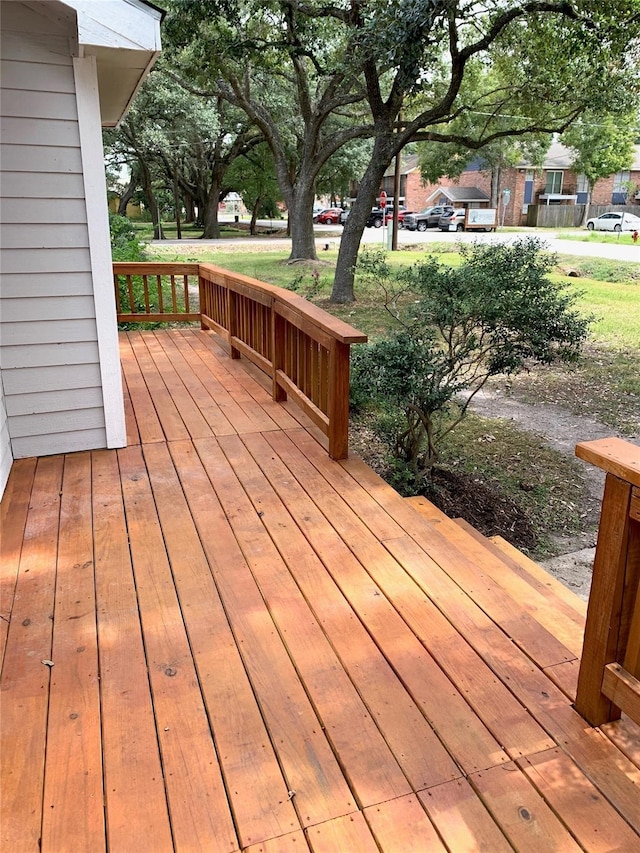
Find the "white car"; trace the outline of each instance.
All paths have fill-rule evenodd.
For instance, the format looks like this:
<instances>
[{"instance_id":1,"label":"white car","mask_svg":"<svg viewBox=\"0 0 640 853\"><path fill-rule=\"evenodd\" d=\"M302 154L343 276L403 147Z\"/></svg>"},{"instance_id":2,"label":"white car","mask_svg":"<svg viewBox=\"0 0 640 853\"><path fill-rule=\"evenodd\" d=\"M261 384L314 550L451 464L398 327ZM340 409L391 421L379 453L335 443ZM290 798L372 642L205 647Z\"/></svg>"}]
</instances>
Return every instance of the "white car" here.
<instances>
[{"instance_id":1,"label":"white car","mask_svg":"<svg viewBox=\"0 0 640 853\"><path fill-rule=\"evenodd\" d=\"M588 230L613 231L617 232L624 231L640 231L640 217L633 214L622 211L614 211L605 213L596 218L588 219L587 224Z\"/></svg>"}]
</instances>

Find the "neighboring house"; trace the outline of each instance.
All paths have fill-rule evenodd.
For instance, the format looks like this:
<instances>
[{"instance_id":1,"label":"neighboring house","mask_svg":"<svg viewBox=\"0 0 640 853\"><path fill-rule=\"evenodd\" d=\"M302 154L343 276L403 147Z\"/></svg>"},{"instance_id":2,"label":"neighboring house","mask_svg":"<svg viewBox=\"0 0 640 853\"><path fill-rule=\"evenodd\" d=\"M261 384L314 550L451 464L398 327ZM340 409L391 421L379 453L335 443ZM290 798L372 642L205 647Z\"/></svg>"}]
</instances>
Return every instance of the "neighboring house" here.
<instances>
[{"instance_id":1,"label":"neighboring house","mask_svg":"<svg viewBox=\"0 0 640 853\"><path fill-rule=\"evenodd\" d=\"M552 143L541 167L537 168L524 161L516 167L500 170L500 190L510 189L510 197L504 220L504 225L517 225L526 223L528 206L532 204L548 205L565 204L573 205L586 203L588 189L585 177L577 174L571 168L571 153L562 143ZM410 210L420 210L441 200L450 200L457 206L476 206L476 202L465 200L473 189L487 199L491 194L491 172L479 157L475 160L457 181L444 177L436 184L423 184L417 155L411 155L401 159L400 200ZM635 149L634 161L630 169L600 180L595 185L591 201L595 205L623 205L640 210L640 144ZM385 176L383 186L389 197L393 196L395 167L393 163Z\"/></svg>"},{"instance_id":2,"label":"neighboring house","mask_svg":"<svg viewBox=\"0 0 640 853\"><path fill-rule=\"evenodd\" d=\"M2 1L0 8L2 72L1 77L0 228L0 496L15 458L125 445L126 440L109 235L101 126L115 126L124 115L137 89L159 53L161 11L145 0L47 0L43 2Z\"/></svg>"},{"instance_id":3,"label":"neighboring house","mask_svg":"<svg viewBox=\"0 0 640 853\"><path fill-rule=\"evenodd\" d=\"M474 186L465 186L456 185L452 186L438 186L427 199L427 205L448 203L456 207L488 207L490 202L490 196L482 190Z\"/></svg>"}]
</instances>

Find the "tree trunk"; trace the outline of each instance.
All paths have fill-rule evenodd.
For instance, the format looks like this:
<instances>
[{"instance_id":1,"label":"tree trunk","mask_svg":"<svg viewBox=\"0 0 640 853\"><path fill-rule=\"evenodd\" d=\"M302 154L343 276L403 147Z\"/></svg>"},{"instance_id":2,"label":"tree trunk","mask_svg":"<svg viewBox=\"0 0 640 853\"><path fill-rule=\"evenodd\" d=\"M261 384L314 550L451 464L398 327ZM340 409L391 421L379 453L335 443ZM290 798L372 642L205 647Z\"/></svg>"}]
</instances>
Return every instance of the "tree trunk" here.
<instances>
[{"instance_id":1,"label":"tree trunk","mask_svg":"<svg viewBox=\"0 0 640 853\"><path fill-rule=\"evenodd\" d=\"M593 186L590 182L588 188L587 200L585 204L580 224L581 227L585 226L587 221L589 217Z\"/></svg>"},{"instance_id":2,"label":"tree trunk","mask_svg":"<svg viewBox=\"0 0 640 853\"><path fill-rule=\"evenodd\" d=\"M220 193L220 188L218 182L213 182L209 190L203 215L203 234L201 235L203 239L220 239L220 230L218 218L218 209Z\"/></svg>"},{"instance_id":3,"label":"tree trunk","mask_svg":"<svg viewBox=\"0 0 640 853\"><path fill-rule=\"evenodd\" d=\"M499 203L500 184L501 176L501 170L500 166L494 166L491 172L490 206L497 210Z\"/></svg>"},{"instance_id":4,"label":"tree trunk","mask_svg":"<svg viewBox=\"0 0 640 853\"><path fill-rule=\"evenodd\" d=\"M139 184L139 175L138 170L134 168L131 172L130 182L119 200L117 214L122 216L126 216L127 207L133 196Z\"/></svg>"},{"instance_id":5,"label":"tree trunk","mask_svg":"<svg viewBox=\"0 0 640 853\"><path fill-rule=\"evenodd\" d=\"M255 236L256 232L256 228L259 208L263 200L264 196L262 195L258 195L252 207L252 212L249 231L251 236Z\"/></svg>"},{"instance_id":6,"label":"tree trunk","mask_svg":"<svg viewBox=\"0 0 640 853\"><path fill-rule=\"evenodd\" d=\"M376 138L371 161L359 186L356 198L344 227L340 245L331 299L332 302L345 303L354 301L355 297L354 287L355 269L362 235L366 226L366 221L375 203L383 180L384 174L395 154L394 139L385 136Z\"/></svg>"},{"instance_id":7,"label":"tree trunk","mask_svg":"<svg viewBox=\"0 0 640 853\"><path fill-rule=\"evenodd\" d=\"M185 195L184 199L185 211L185 223L193 223L195 219L195 207L193 197L190 195Z\"/></svg>"},{"instance_id":8,"label":"tree trunk","mask_svg":"<svg viewBox=\"0 0 640 853\"><path fill-rule=\"evenodd\" d=\"M174 177L173 186L174 200L175 216L177 235L177 239L181 241L182 235L181 231L180 208L180 202L178 186L178 178L177 167L174 171Z\"/></svg>"},{"instance_id":9,"label":"tree trunk","mask_svg":"<svg viewBox=\"0 0 640 853\"><path fill-rule=\"evenodd\" d=\"M288 207L288 223L292 244L290 259L302 259L317 260L313 222L313 203L315 192L314 184L308 185L300 179L292 192L291 203Z\"/></svg>"},{"instance_id":10,"label":"tree trunk","mask_svg":"<svg viewBox=\"0 0 640 853\"><path fill-rule=\"evenodd\" d=\"M164 239L160 218L160 214L158 204L153 191L152 180L150 171L145 162L140 160L140 174L143 190L150 212L154 229L154 234L153 239L159 240Z\"/></svg>"}]
</instances>

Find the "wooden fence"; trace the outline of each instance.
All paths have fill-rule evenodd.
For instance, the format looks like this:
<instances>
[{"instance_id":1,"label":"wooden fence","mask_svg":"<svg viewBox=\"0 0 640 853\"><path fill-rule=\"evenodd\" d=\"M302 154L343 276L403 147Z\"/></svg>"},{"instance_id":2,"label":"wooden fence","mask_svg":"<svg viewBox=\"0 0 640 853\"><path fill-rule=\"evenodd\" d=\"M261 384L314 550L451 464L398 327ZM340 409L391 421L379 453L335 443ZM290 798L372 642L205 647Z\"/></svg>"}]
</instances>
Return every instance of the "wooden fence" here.
<instances>
[{"instance_id":1,"label":"wooden fence","mask_svg":"<svg viewBox=\"0 0 640 853\"><path fill-rule=\"evenodd\" d=\"M640 725L640 448L617 438L580 443L575 450L577 455L607 472L589 602L575 708L578 712L594 726L619 718L623 712Z\"/></svg>"},{"instance_id":2,"label":"wooden fence","mask_svg":"<svg viewBox=\"0 0 640 853\"><path fill-rule=\"evenodd\" d=\"M556 204L552 205L530 204L527 209L526 225L530 227L539 227L562 228L579 227L583 220L585 205L581 204ZM588 218L593 218L610 211L625 211L640 216L640 207L636 205L604 205L590 204Z\"/></svg>"},{"instance_id":3,"label":"wooden fence","mask_svg":"<svg viewBox=\"0 0 640 853\"><path fill-rule=\"evenodd\" d=\"M207 264L113 263L118 322L200 321L202 328L215 331L227 340L232 358L246 357L271 377L273 398L281 402L290 396L329 438L329 456L338 460L348 455L349 381L350 344L366 342L367 336L290 291Z\"/></svg>"}]
</instances>

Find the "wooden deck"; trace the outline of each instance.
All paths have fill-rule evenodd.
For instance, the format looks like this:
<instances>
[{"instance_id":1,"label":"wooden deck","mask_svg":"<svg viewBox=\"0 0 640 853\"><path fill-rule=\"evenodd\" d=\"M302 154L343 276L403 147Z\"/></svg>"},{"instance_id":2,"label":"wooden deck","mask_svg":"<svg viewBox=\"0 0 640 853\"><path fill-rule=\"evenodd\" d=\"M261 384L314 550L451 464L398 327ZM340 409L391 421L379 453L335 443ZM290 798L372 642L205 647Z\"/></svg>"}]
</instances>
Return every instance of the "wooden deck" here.
<instances>
[{"instance_id":1,"label":"wooden deck","mask_svg":"<svg viewBox=\"0 0 640 853\"><path fill-rule=\"evenodd\" d=\"M473 530L447 519L424 501L417 507L399 496L358 459L330 461L313 428L288 404L275 403L256 369L230 359L210 332L135 332L122 337L129 445L126 449L18 460L2 504L2 851L57 853L216 851L345 853L431 851L640 851L640 729L626 719L592 730L573 709L585 604L505 543L484 541Z\"/></svg>"}]
</instances>

